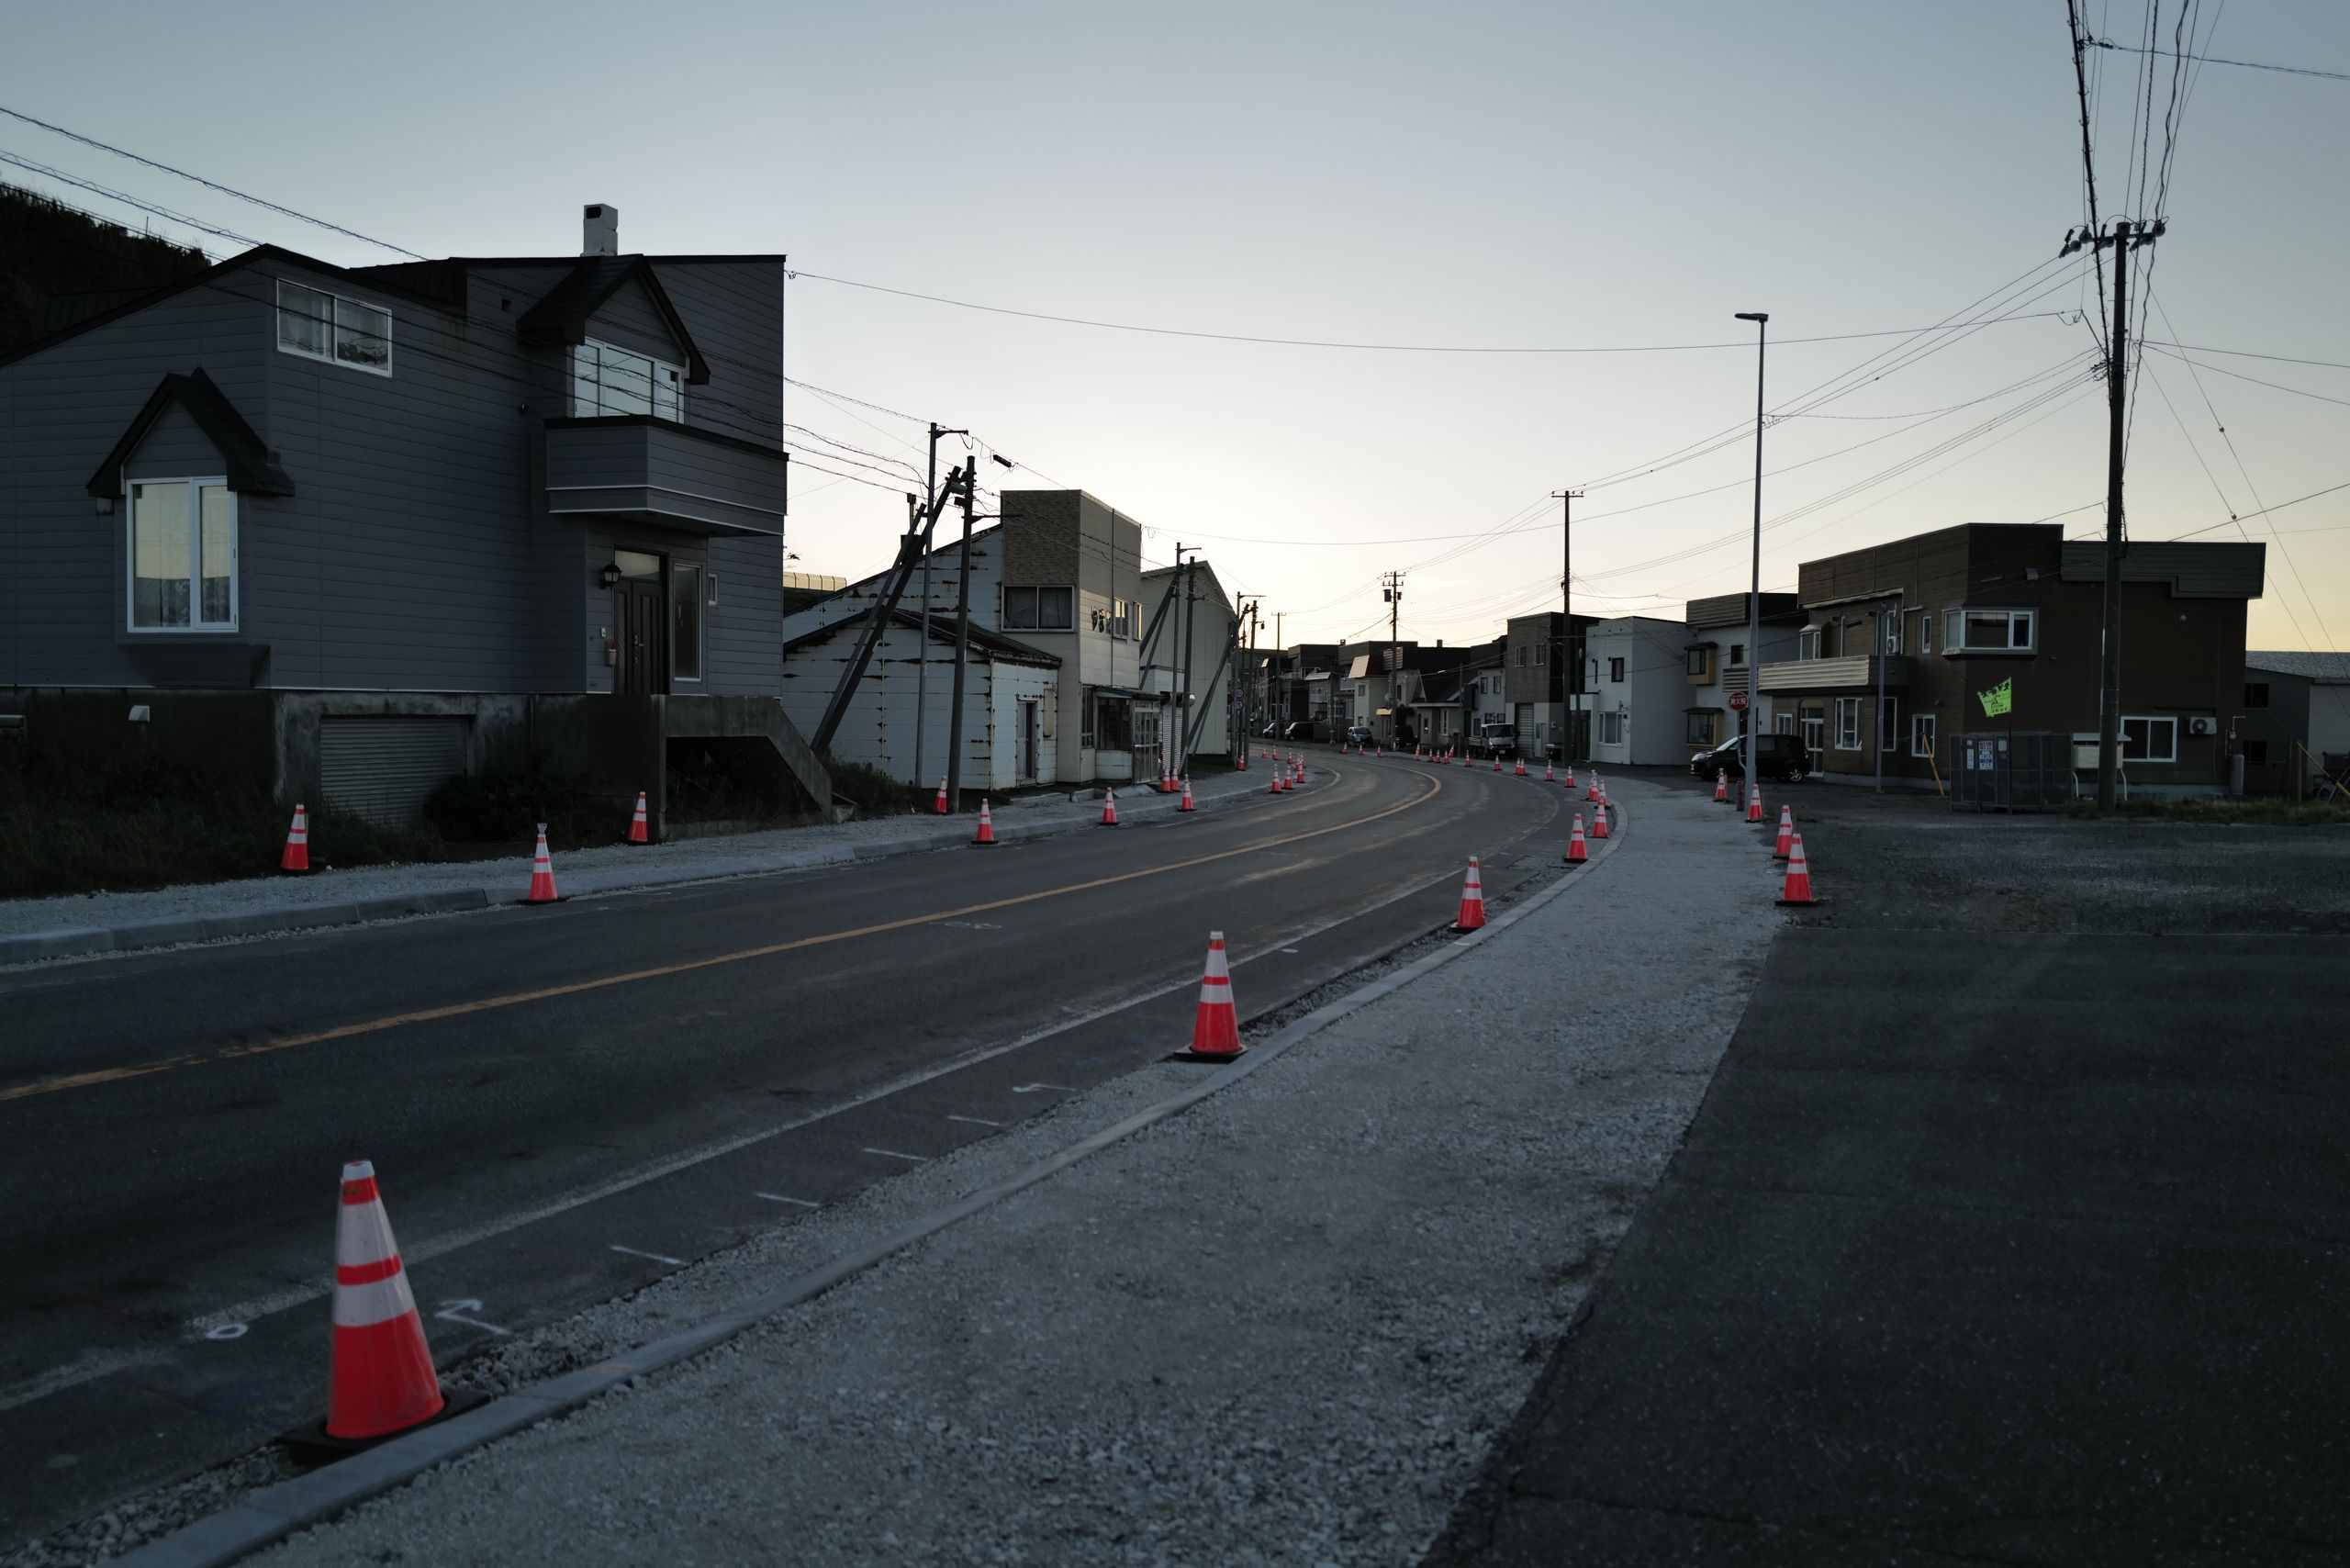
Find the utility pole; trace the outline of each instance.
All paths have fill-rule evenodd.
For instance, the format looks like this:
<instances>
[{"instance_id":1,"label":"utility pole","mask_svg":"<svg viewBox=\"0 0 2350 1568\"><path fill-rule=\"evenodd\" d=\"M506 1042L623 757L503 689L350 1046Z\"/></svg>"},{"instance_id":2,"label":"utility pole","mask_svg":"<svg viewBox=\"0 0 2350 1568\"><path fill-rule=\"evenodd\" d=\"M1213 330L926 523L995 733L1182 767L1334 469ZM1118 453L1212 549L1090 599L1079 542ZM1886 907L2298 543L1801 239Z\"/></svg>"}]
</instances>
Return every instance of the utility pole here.
<instances>
[{"instance_id":1,"label":"utility pole","mask_svg":"<svg viewBox=\"0 0 2350 1568\"><path fill-rule=\"evenodd\" d=\"M970 585L970 536L976 503L976 459L965 466L957 502L962 512L956 658L952 686L947 788L948 810L959 812L966 678L969 625Z\"/></svg>"},{"instance_id":2,"label":"utility pole","mask_svg":"<svg viewBox=\"0 0 2350 1568\"><path fill-rule=\"evenodd\" d=\"M1281 627L1284 612L1276 611L1276 644L1273 656L1282 664L1280 706L1274 719L1283 731L1289 722L1293 695L1291 685L1292 677L1288 669ZM1271 683L1269 679L1269 697ZM1276 739L1281 738L1277 733Z\"/></svg>"},{"instance_id":3,"label":"utility pole","mask_svg":"<svg viewBox=\"0 0 2350 1568\"><path fill-rule=\"evenodd\" d=\"M925 782L924 745L927 714L926 695L926 675L932 620L931 588L931 553L925 541L922 557L922 605L918 651L913 782L918 786ZM938 510L937 498L936 459L939 438L946 434L968 435L968 431L947 431L933 421L928 423L928 464L924 499L928 515L934 518Z\"/></svg>"},{"instance_id":4,"label":"utility pole","mask_svg":"<svg viewBox=\"0 0 2350 1568\"><path fill-rule=\"evenodd\" d=\"M1400 648L1398 624L1404 574L1401 572L1389 572L1382 577L1382 586L1390 612L1390 644L1388 651L1387 682L1392 734L1394 705L1400 680ZM1372 716L1365 714L1367 722ZM1366 722L1365 728L1372 727Z\"/></svg>"},{"instance_id":5,"label":"utility pole","mask_svg":"<svg viewBox=\"0 0 2350 1568\"><path fill-rule=\"evenodd\" d=\"M1760 534L1762 531L1762 489L1765 418L1765 374L1767 352L1768 312L1739 312L1734 319L1753 321L1757 327L1757 407L1750 596L1749 639L1747 657L1749 703L1745 724L1745 777L1750 791L1757 781L1759 751L1760 584Z\"/></svg>"},{"instance_id":6,"label":"utility pole","mask_svg":"<svg viewBox=\"0 0 2350 1568\"><path fill-rule=\"evenodd\" d=\"M1562 625L1557 673L1561 679L1562 734L1561 740L1561 757L1571 768L1575 760L1577 734L1573 715L1574 697L1581 691L1582 656L1572 629L1572 601L1571 501L1583 498L1583 491L1564 490L1551 493L1562 501ZM1573 661L1571 673L1567 662L1572 649Z\"/></svg>"},{"instance_id":7,"label":"utility pole","mask_svg":"<svg viewBox=\"0 0 2350 1568\"><path fill-rule=\"evenodd\" d=\"M1173 614L1177 650L1169 661L1172 734L1161 736L1164 762L1181 765L1188 763L1188 757L1176 756L1188 728L1190 703L1191 648L1194 619L1190 588L1192 566L1183 560L1187 551L1196 555L1199 546L1184 546L1179 542L1175 547L1174 570L1168 580L1169 594L1174 599Z\"/></svg>"},{"instance_id":8,"label":"utility pole","mask_svg":"<svg viewBox=\"0 0 2350 1568\"><path fill-rule=\"evenodd\" d=\"M1257 657L1259 595L1238 596L1239 614L1246 616L1248 625L1247 669L1248 678L1242 684L1238 734L1236 747L1231 754L1235 761L1245 768L1248 749L1253 738L1252 718L1254 688L1260 673Z\"/></svg>"}]
</instances>

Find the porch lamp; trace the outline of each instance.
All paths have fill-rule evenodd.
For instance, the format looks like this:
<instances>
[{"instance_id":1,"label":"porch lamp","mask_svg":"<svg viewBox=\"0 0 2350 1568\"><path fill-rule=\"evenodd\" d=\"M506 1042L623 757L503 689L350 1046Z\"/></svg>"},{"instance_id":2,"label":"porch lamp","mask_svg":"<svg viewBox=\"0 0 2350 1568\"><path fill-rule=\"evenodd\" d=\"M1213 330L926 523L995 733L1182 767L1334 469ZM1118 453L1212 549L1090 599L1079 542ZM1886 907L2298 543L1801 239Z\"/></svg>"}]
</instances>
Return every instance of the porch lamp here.
<instances>
[{"instance_id":1,"label":"porch lamp","mask_svg":"<svg viewBox=\"0 0 2350 1568\"><path fill-rule=\"evenodd\" d=\"M599 581L602 588L607 590L614 589L621 578L621 573L615 561L605 563L599 573Z\"/></svg>"},{"instance_id":2,"label":"porch lamp","mask_svg":"<svg viewBox=\"0 0 2350 1568\"><path fill-rule=\"evenodd\" d=\"M1746 744L1745 773L1750 792L1756 786L1759 745L1760 595L1760 536L1762 520L1762 440L1764 428L1764 371L1768 314L1763 312L1739 312L1734 319L1755 323L1758 329L1757 407L1751 597L1750 601L1750 636L1747 647L1748 702L1745 725Z\"/></svg>"}]
</instances>

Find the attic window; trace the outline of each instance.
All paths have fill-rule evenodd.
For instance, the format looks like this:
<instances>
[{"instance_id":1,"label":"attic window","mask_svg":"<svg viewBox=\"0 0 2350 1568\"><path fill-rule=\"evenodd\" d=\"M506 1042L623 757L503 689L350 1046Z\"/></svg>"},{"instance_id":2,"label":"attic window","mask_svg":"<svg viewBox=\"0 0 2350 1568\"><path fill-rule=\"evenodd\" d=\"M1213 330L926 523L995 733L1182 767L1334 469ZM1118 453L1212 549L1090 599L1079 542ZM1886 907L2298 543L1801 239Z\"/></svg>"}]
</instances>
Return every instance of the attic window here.
<instances>
[{"instance_id":1,"label":"attic window","mask_svg":"<svg viewBox=\"0 0 2350 1568\"><path fill-rule=\"evenodd\" d=\"M322 360L387 377L392 374L390 313L377 307L281 279L277 286L277 339L280 351Z\"/></svg>"},{"instance_id":2,"label":"attic window","mask_svg":"<svg viewBox=\"0 0 2350 1568\"><path fill-rule=\"evenodd\" d=\"M648 415L670 420L682 420L685 373L680 366L591 339L573 348L573 413L579 417Z\"/></svg>"}]
</instances>

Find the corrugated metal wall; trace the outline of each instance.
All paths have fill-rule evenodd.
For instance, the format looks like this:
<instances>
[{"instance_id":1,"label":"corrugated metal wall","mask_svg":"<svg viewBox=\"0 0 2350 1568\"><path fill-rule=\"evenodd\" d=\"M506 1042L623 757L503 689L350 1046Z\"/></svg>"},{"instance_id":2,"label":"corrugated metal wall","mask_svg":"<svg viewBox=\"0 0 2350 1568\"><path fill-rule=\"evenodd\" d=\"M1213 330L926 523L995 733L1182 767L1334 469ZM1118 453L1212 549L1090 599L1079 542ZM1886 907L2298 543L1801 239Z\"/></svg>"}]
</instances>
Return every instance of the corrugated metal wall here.
<instances>
[{"instance_id":1,"label":"corrugated metal wall","mask_svg":"<svg viewBox=\"0 0 2350 1568\"><path fill-rule=\"evenodd\" d=\"M401 826L420 822L425 802L443 782L466 771L469 721L462 717L431 716L324 716L319 722L321 791L325 803L372 820Z\"/></svg>"}]
</instances>

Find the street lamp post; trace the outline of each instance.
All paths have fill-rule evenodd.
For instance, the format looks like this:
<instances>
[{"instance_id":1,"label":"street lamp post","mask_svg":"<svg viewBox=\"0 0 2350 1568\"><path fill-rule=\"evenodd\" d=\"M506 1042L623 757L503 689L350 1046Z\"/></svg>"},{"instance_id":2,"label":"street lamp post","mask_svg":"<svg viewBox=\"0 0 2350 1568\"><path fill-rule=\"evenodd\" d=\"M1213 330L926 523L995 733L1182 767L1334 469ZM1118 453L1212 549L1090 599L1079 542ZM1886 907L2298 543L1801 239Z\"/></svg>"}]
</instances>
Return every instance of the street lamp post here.
<instances>
[{"instance_id":1,"label":"street lamp post","mask_svg":"<svg viewBox=\"0 0 2350 1568\"><path fill-rule=\"evenodd\" d=\"M1757 767L1759 754L1759 673L1761 665L1760 627L1760 537L1762 519L1762 441L1764 426L1764 377L1768 314L1763 312L1739 312L1735 319L1755 322L1758 330L1757 409L1749 641L1747 645L1748 700L1746 714L1746 779L1750 792L1759 781Z\"/></svg>"}]
</instances>

